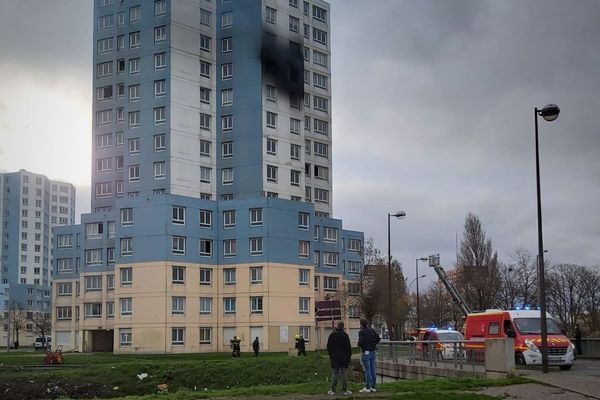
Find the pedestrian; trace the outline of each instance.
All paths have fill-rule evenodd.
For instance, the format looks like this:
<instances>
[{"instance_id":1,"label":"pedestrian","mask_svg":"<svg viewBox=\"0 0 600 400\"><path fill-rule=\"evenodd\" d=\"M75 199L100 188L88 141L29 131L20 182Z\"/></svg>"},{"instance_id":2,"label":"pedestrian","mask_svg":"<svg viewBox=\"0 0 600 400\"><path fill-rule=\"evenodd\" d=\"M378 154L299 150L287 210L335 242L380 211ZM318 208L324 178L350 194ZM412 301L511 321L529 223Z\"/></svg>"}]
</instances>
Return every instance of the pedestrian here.
<instances>
[{"instance_id":1,"label":"pedestrian","mask_svg":"<svg viewBox=\"0 0 600 400\"><path fill-rule=\"evenodd\" d=\"M231 346L232 350L232 358L240 358L240 346L241 340L239 337L235 336L230 341Z\"/></svg>"},{"instance_id":2,"label":"pedestrian","mask_svg":"<svg viewBox=\"0 0 600 400\"><path fill-rule=\"evenodd\" d=\"M253 349L255 354L255 357L258 357L260 348L259 339L260 338L256 337L252 344Z\"/></svg>"},{"instance_id":3,"label":"pedestrian","mask_svg":"<svg viewBox=\"0 0 600 400\"><path fill-rule=\"evenodd\" d=\"M576 324L575 329L575 347L577 355L581 355L583 354L581 344L582 336L582 332L580 328L579 324Z\"/></svg>"},{"instance_id":4,"label":"pedestrian","mask_svg":"<svg viewBox=\"0 0 600 400\"><path fill-rule=\"evenodd\" d=\"M306 352L305 347L306 340L301 336L303 335L295 335L295 347L298 351L298 356L302 355L307 356Z\"/></svg>"},{"instance_id":5,"label":"pedestrian","mask_svg":"<svg viewBox=\"0 0 600 400\"><path fill-rule=\"evenodd\" d=\"M344 330L344 322L338 322L336 329L329 335L327 345L332 373L331 387L327 394L331 395L335 395L338 378L339 378L344 396L353 394L348 388L347 383L347 372L351 358L351 343L348 335Z\"/></svg>"},{"instance_id":6,"label":"pedestrian","mask_svg":"<svg viewBox=\"0 0 600 400\"><path fill-rule=\"evenodd\" d=\"M376 346L381 340L376 331L369 326L369 322L364 318L360 320L361 328L359 332L359 336L358 345L361 349L361 361L365 374L365 387L359 391L362 393L376 392Z\"/></svg>"}]
</instances>

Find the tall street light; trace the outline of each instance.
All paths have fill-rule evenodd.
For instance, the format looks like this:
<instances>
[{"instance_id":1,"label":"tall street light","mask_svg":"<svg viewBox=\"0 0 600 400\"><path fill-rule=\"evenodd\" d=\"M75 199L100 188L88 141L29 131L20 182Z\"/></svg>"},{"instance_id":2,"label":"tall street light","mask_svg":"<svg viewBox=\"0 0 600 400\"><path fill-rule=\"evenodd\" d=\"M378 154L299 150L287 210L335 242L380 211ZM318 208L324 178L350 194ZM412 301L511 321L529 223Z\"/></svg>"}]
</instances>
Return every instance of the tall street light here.
<instances>
[{"instance_id":1,"label":"tall street light","mask_svg":"<svg viewBox=\"0 0 600 400\"><path fill-rule=\"evenodd\" d=\"M410 293L410 290L413 284L419 280L419 279L427 277L427 275L425 274L422 275L417 277L417 278L412 279L408 286L407 292Z\"/></svg>"},{"instance_id":2,"label":"tall street light","mask_svg":"<svg viewBox=\"0 0 600 400\"><path fill-rule=\"evenodd\" d=\"M419 295L419 288L418 277L416 280L416 320L417 324L416 329L420 328L420 316ZM424 261L422 262L428 261L428 257L424 257L420 258L416 258L416 276L419 277L419 272L418 265L419 261Z\"/></svg>"},{"instance_id":3,"label":"tall street light","mask_svg":"<svg viewBox=\"0 0 600 400\"><path fill-rule=\"evenodd\" d=\"M541 336L542 369L543 373L548 373L547 335L547 327L546 304L545 294L544 255L543 243L542 222L541 194L540 183L539 151L538 140L538 115L542 116L543 119L550 122L556 120L560 112L558 105L554 104L548 104L541 109L534 108L535 132L536 179L537 185L537 211L538 233L538 275L540 316Z\"/></svg>"},{"instance_id":4,"label":"tall street light","mask_svg":"<svg viewBox=\"0 0 600 400\"><path fill-rule=\"evenodd\" d=\"M388 218L387 223L388 233L388 276L389 280L388 287L388 323L388 334L391 341L391 337L392 307L392 285L391 262L391 249L390 220L392 216L398 219L402 219L406 217L406 213L403 211L398 211L394 214L389 213L387 214Z\"/></svg>"}]
</instances>

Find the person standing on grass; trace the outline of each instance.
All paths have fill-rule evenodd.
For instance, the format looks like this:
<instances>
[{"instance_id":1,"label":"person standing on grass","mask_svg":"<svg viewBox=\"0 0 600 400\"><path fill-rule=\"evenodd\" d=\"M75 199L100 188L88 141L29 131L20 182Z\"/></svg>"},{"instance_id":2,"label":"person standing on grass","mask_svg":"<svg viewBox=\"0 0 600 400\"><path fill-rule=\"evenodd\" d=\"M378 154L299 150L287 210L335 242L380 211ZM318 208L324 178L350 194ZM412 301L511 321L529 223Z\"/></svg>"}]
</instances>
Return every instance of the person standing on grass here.
<instances>
[{"instance_id":1,"label":"person standing on grass","mask_svg":"<svg viewBox=\"0 0 600 400\"><path fill-rule=\"evenodd\" d=\"M255 357L258 357L259 353L260 346L259 342L259 339L260 338L256 337L252 344L253 350L255 354Z\"/></svg>"},{"instance_id":2,"label":"person standing on grass","mask_svg":"<svg viewBox=\"0 0 600 400\"><path fill-rule=\"evenodd\" d=\"M360 320L361 328L359 332L359 336L358 345L361 349L361 361L365 374L365 387L359 391L362 393L376 392L376 355L375 353L377 344L380 342L380 338L376 331L369 326L369 322L364 318Z\"/></svg>"},{"instance_id":3,"label":"person standing on grass","mask_svg":"<svg viewBox=\"0 0 600 400\"><path fill-rule=\"evenodd\" d=\"M347 372L351 358L351 345L349 337L344 330L344 322L338 322L336 329L329 335L327 345L332 371L331 389L326 393L330 395L335 395L338 377L340 381L344 395L350 395L353 393L348 390L347 381Z\"/></svg>"},{"instance_id":4,"label":"person standing on grass","mask_svg":"<svg viewBox=\"0 0 600 400\"><path fill-rule=\"evenodd\" d=\"M295 347L298 351L298 356L302 355L307 356L306 352L305 347L306 340L304 339L302 335L295 335Z\"/></svg>"}]
</instances>

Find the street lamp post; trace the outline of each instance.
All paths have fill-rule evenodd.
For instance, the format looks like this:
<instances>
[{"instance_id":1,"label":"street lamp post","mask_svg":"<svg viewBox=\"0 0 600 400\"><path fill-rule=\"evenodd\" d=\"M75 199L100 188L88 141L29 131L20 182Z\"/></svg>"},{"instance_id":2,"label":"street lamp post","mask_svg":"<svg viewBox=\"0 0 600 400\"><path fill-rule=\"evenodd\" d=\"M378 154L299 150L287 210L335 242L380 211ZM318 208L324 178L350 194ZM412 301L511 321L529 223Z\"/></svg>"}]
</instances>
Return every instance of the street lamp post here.
<instances>
[{"instance_id":1,"label":"street lamp post","mask_svg":"<svg viewBox=\"0 0 600 400\"><path fill-rule=\"evenodd\" d=\"M545 120L550 122L556 120L560 112L559 107L555 104L549 104L540 109L534 107L535 133L535 146L536 168L537 198L538 251L538 271L539 299L541 334L542 373L548 373L547 333L547 322L546 309L545 288L544 255L543 243L542 220L541 198L540 179L539 153L538 136L538 115L542 116Z\"/></svg>"},{"instance_id":2,"label":"street lamp post","mask_svg":"<svg viewBox=\"0 0 600 400\"><path fill-rule=\"evenodd\" d=\"M388 233L388 280L389 278L388 287L388 334L391 341L391 334L392 310L392 285L391 262L391 245L390 224L390 220L392 216L396 218L401 219L406 217L406 213L403 211L398 211L394 214L389 213L387 214L388 218L387 223Z\"/></svg>"},{"instance_id":3,"label":"street lamp post","mask_svg":"<svg viewBox=\"0 0 600 400\"><path fill-rule=\"evenodd\" d=\"M418 277L416 280L416 320L417 324L416 329L420 328L420 315L419 294L419 286ZM420 258L416 258L416 276L419 277L419 272L418 265L419 261L428 261L428 257L424 257Z\"/></svg>"},{"instance_id":4,"label":"street lamp post","mask_svg":"<svg viewBox=\"0 0 600 400\"><path fill-rule=\"evenodd\" d=\"M424 274L422 275L417 277L417 278L412 279L408 286L407 292L410 293L410 290L413 284L419 280L419 279L424 278L428 275Z\"/></svg>"}]
</instances>

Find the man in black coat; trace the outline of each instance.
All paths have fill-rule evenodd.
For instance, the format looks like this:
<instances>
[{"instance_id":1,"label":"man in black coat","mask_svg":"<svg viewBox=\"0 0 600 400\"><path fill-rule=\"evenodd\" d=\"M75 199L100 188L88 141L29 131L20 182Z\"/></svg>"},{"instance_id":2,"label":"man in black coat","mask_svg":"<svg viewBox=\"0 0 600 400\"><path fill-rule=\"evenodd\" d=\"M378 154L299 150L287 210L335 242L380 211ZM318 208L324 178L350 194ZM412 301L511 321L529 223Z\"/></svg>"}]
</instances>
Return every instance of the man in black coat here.
<instances>
[{"instance_id":1,"label":"man in black coat","mask_svg":"<svg viewBox=\"0 0 600 400\"><path fill-rule=\"evenodd\" d=\"M331 333L328 338L327 347L330 359L330 363L332 371L331 389L327 392L330 396L335 394L338 378L339 378L344 394L349 395L353 393L347 389L347 370L349 366L351 358L351 345L349 337L344 330L344 322L339 322L334 332Z\"/></svg>"},{"instance_id":2,"label":"man in black coat","mask_svg":"<svg viewBox=\"0 0 600 400\"><path fill-rule=\"evenodd\" d=\"M260 346L259 339L260 338L256 337L252 344L253 350L255 354L255 356L256 358L259 354Z\"/></svg>"},{"instance_id":3,"label":"man in black coat","mask_svg":"<svg viewBox=\"0 0 600 400\"><path fill-rule=\"evenodd\" d=\"M576 351L577 355L582 355L582 348L581 344L582 338L582 332L580 328L579 324L576 324L575 333L575 343Z\"/></svg>"}]
</instances>

